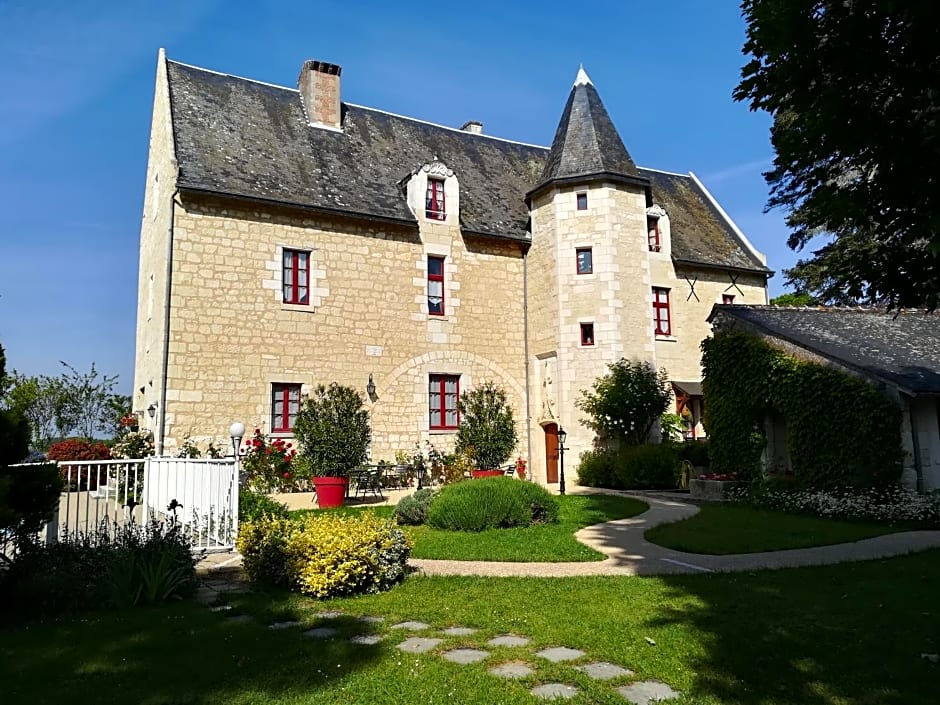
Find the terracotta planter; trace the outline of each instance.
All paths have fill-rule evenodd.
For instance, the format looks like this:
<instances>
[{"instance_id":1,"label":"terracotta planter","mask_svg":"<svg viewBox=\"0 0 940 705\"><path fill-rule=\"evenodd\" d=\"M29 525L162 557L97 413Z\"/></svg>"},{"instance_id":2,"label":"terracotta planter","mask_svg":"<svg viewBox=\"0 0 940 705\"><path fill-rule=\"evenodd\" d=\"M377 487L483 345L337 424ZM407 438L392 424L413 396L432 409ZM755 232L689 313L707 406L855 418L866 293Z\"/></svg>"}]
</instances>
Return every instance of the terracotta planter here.
<instances>
[{"instance_id":1,"label":"terracotta planter","mask_svg":"<svg viewBox=\"0 0 940 705\"><path fill-rule=\"evenodd\" d=\"M333 508L343 506L348 487L349 479L345 477L314 477L313 481L316 491L317 499L317 503L320 508Z\"/></svg>"},{"instance_id":2,"label":"terracotta planter","mask_svg":"<svg viewBox=\"0 0 940 705\"><path fill-rule=\"evenodd\" d=\"M471 473L472 478L479 478L490 477L503 476L505 473L501 470L472 470Z\"/></svg>"}]
</instances>

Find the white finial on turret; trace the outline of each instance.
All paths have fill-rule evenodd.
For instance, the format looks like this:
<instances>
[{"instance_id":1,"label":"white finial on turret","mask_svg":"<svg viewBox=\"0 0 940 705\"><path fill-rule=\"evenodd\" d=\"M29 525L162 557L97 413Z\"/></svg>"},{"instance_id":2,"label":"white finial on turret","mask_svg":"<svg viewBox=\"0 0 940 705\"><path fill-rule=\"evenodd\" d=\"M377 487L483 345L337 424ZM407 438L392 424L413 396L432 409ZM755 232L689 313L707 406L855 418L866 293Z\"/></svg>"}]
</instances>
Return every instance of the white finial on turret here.
<instances>
[{"instance_id":1,"label":"white finial on turret","mask_svg":"<svg viewBox=\"0 0 940 705\"><path fill-rule=\"evenodd\" d=\"M593 85L591 80L586 73L582 64L579 68L579 70L574 83L574 86L583 85Z\"/></svg>"}]
</instances>

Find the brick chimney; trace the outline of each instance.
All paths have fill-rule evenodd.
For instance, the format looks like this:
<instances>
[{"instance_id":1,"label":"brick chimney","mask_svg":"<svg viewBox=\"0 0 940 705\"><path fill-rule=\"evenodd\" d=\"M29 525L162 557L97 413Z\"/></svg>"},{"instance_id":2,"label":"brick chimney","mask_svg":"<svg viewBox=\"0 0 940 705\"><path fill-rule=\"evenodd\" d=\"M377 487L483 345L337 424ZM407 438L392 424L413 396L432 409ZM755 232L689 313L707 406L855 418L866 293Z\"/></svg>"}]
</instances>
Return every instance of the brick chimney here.
<instances>
[{"instance_id":1,"label":"brick chimney","mask_svg":"<svg viewBox=\"0 0 940 705\"><path fill-rule=\"evenodd\" d=\"M342 68L338 65L314 60L306 60L303 65L297 82L307 119L310 125L341 129L340 76Z\"/></svg>"}]
</instances>

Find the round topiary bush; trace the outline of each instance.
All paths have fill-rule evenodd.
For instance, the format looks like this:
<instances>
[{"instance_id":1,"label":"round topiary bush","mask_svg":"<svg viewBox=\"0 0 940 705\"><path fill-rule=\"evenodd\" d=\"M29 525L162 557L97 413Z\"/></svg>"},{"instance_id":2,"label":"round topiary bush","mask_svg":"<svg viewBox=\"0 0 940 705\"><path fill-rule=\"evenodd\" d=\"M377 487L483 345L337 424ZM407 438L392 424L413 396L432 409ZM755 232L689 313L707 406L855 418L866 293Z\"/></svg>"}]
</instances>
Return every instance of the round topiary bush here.
<instances>
[{"instance_id":1,"label":"round topiary bush","mask_svg":"<svg viewBox=\"0 0 940 705\"><path fill-rule=\"evenodd\" d=\"M558 502L546 489L536 484L504 477L493 477L473 480L444 487L434 498L428 510L427 524L438 529L457 531L480 531L491 528L505 528L530 525L534 523L552 523L558 520Z\"/></svg>"}]
</instances>

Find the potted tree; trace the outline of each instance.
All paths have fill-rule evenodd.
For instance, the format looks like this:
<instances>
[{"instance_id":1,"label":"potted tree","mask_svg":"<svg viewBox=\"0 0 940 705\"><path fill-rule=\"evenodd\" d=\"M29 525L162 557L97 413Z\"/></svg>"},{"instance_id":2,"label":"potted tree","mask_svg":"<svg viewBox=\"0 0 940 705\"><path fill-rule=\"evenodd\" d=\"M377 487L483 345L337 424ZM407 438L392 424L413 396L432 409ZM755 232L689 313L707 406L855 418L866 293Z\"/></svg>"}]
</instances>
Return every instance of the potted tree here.
<instances>
[{"instance_id":1,"label":"potted tree","mask_svg":"<svg viewBox=\"0 0 940 705\"><path fill-rule=\"evenodd\" d=\"M298 411L293 430L305 463L312 473L318 504L322 508L342 506L348 487L350 471L366 460L370 433L368 413L364 407L364 401L355 389L333 382L328 387L319 385Z\"/></svg>"},{"instance_id":2,"label":"potted tree","mask_svg":"<svg viewBox=\"0 0 940 705\"><path fill-rule=\"evenodd\" d=\"M476 469L471 472L473 477L503 474L497 468L509 459L518 442L513 414L504 390L493 382L486 382L480 386L462 394L458 402L458 407L461 419L456 438L456 450L458 454L465 453L471 460Z\"/></svg>"}]
</instances>

